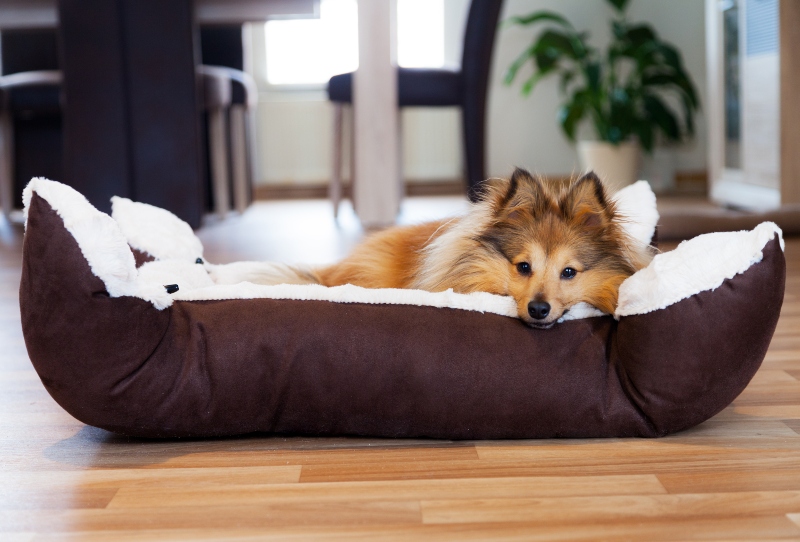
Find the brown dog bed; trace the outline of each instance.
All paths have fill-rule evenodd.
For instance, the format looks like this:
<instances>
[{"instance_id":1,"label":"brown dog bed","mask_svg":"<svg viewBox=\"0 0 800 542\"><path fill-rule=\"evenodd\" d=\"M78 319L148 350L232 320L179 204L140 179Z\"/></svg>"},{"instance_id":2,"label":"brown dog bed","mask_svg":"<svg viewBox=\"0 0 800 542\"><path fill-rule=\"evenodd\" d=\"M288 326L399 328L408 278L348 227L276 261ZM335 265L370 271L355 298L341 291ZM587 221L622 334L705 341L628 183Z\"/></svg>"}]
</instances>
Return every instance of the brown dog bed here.
<instances>
[{"instance_id":1,"label":"brown dog bed","mask_svg":"<svg viewBox=\"0 0 800 542\"><path fill-rule=\"evenodd\" d=\"M662 257L623 284L618 315L569 320L549 330L535 330L495 309L448 308L471 300L407 304L397 301L345 299L344 303L323 295L266 294L253 285L243 288L207 284L207 277L223 273L202 261L202 245L175 244L176 262L169 270L143 262L165 256L130 250L138 244L126 225L93 209L77 192L57 183L35 179L26 191L27 218L20 299L23 330L29 355L47 390L66 411L85 423L123 434L147 437L197 437L235 435L253 432L465 439L581 437L657 437L691 427L721 411L744 389L762 362L777 322L784 293L785 267L780 231L771 224L707 241L699 238ZM180 276L179 292L168 294L160 277ZM153 229L150 237L169 238L169 232ZM164 242L152 252L171 249ZM714 277L718 267L728 269Z\"/></svg>"}]
</instances>

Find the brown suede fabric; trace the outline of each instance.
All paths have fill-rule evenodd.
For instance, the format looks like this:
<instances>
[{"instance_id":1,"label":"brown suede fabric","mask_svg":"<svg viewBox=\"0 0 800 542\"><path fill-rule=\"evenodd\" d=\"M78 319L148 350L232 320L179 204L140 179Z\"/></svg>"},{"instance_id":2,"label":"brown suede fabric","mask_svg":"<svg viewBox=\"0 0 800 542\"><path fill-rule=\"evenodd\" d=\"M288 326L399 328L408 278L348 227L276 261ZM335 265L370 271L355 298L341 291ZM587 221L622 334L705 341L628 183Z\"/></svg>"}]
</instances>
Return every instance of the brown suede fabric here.
<instances>
[{"instance_id":1,"label":"brown suede fabric","mask_svg":"<svg viewBox=\"0 0 800 542\"><path fill-rule=\"evenodd\" d=\"M682 430L698 424L719 412L734 400L748 384L763 360L777 324L784 296L786 262L777 238L765 246L762 260L744 273L726 281L716 290L701 292L664 310L622 318L612 348L611 360L619 369L620 377L631 399L650 420L657 433L662 435Z\"/></svg>"},{"instance_id":2,"label":"brown suede fabric","mask_svg":"<svg viewBox=\"0 0 800 542\"><path fill-rule=\"evenodd\" d=\"M140 251L131 247L131 251L133 255L135 260L135 264L137 268L140 267L145 263L150 262L156 259L148 253Z\"/></svg>"},{"instance_id":3,"label":"brown suede fabric","mask_svg":"<svg viewBox=\"0 0 800 542\"><path fill-rule=\"evenodd\" d=\"M760 365L776 325L783 296L785 265L777 240L767 245L762 262L713 291L701 293L663 310L615 321L607 317L568 322L547 330L535 330L512 318L452 309L261 299L177 303L161 312L144 301L131 298L109 298L55 211L36 195L29 209L20 297L23 329L31 360L51 395L71 414L86 423L120 433L148 437L221 436L258 432L460 439L659 436L696 425L724 408L742 391Z\"/></svg>"}]
</instances>

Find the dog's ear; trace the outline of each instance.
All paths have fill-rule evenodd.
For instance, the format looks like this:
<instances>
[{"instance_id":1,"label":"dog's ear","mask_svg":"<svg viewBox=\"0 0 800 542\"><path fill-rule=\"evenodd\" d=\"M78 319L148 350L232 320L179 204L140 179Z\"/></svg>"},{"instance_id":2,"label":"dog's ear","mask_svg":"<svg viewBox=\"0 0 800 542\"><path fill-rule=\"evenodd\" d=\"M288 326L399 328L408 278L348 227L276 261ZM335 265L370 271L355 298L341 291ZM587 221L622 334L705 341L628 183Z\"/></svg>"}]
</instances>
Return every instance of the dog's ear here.
<instances>
[{"instance_id":1,"label":"dog's ear","mask_svg":"<svg viewBox=\"0 0 800 542\"><path fill-rule=\"evenodd\" d=\"M596 174L590 171L573 183L561 201L562 210L569 220L586 227L605 227L613 219L614 213L613 205L606 194L606 190L602 182Z\"/></svg>"},{"instance_id":2,"label":"dog's ear","mask_svg":"<svg viewBox=\"0 0 800 542\"><path fill-rule=\"evenodd\" d=\"M510 206L517 195L521 193L541 193L544 189L540 180L525 169L517 167L511 176L508 180L503 179L497 182L490 187L487 197L491 204L493 210L496 215L500 214Z\"/></svg>"}]
</instances>

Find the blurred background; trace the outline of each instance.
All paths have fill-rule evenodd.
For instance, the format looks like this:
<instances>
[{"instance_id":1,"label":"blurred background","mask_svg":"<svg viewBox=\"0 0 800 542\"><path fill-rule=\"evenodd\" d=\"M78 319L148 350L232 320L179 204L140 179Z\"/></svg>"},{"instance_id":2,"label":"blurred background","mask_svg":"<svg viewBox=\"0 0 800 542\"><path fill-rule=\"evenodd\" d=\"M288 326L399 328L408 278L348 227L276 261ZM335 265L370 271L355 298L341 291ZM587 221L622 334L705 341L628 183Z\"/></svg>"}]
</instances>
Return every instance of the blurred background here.
<instances>
[{"instance_id":1,"label":"blurred background","mask_svg":"<svg viewBox=\"0 0 800 542\"><path fill-rule=\"evenodd\" d=\"M329 125L334 121L325 90L329 76L357 68L356 0L322 0L323 18L317 22L276 22L250 26L254 56L253 70L261 91L259 109L259 183L266 187L323 185L328 179L332 151ZM519 86L504 85L504 70L530 43L540 28L508 27L497 32L489 86L487 134L487 175L507 176L516 164L544 174L565 176L581 169L574 145L562 134L555 115L561 102L557 79L544 80L529 98L521 95ZM398 65L410 67L459 67L470 0L398 0ZM461 184L463 172L458 109L409 108L402 113L403 167L407 182L415 184ZM697 0L662 2L655 0L632 0L628 12L629 19L650 22L663 38L680 46L686 65L703 97L706 90L705 5ZM610 41L609 20L614 12L605 0L505 0L500 19L545 8L562 14L578 28L588 31L596 45L603 47ZM285 31L301 39L292 27L321 28L326 24L325 7L352 19L351 27L330 16L352 40L336 43L338 55L312 82L312 70L318 70L316 44L307 49L306 63L297 61L304 52L281 33ZM642 179L654 176L662 153L670 153L676 175L681 180L702 181L707 169L707 137L705 115L699 114L696 139L643 158ZM336 64L348 54L349 64ZM291 72L278 63L285 62L294 68Z\"/></svg>"},{"instance_id":2,"label":"blurred background","mask_svg":"<svg viewBox=\"0 0 800 542\"><path fill-rule=\"evenodd\" d=\"M340 206L367 229L397 222L407 196L450 196L460 202L479 199L481 179L507 176L518 165L548 177L567 178L591 167L616 186L645 178L661 197L663 234L680 238L711 229L739 229L766 217L778 221L789 233L798 226L795 207L800 200L795 154L796 108L790 94L798 62L780 53L797 41L788 23L798 9L793 2L773 0L391 0L378 2L341 0L0 0L0 188L5 216L18 218L23 186L31 176L45 176L71 184L104 211L110 195L120 195L168 208L195 226L241 215L255 202L330 198L336 218ZM590 87L594 62L603 85L592 98L580 91ZM598 141L612 144L605 159L586 145ZM616 151L628 144L634 148L626 157ZM444 204L441 213L465 206Z\"/></svg>"}]
</instances>

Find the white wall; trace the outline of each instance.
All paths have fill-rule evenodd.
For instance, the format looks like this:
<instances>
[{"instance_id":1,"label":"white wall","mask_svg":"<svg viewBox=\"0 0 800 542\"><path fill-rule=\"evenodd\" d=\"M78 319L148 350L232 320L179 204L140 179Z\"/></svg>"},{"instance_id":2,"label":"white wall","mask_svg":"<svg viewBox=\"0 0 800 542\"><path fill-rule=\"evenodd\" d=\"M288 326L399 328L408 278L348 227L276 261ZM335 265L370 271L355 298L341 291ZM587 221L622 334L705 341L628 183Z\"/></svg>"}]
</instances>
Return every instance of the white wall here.
<instances>
[{"instance_id":1,"label":"white wall","mask_svg":"<svg viewBox=\"0 0 800 542\"><path fill-rule=\"evenodd\" d=\"M568 174L578 169L575 150L563 135L554 117L560 101L556 81L543 81L527 99L519 94L520 82L509 88L502 83L504 70L537 33L529 28L501 28L498 32L489 92L488 175L506 176L516 164L544 174ZM257 140L259 151L259 183L324 183L330 172L332 132L332 110L323 90L279 91L262 87ZM402 116L405 178L434 180L458 178L462 173L460 119L456 109L408 109ZM703 101L705 96L705 55L704 4L699 0L631 0L629 15L631 21L649 21L663 38L679 46ZM562 13L578 28L591 31L593 44L604 47L609 31L608 21L613 13L605 0L506 0L501 18L547 8ZM469 0L445 0L445 56L447 64L456 65L460 62L462 36ZM706 169L706 132L705 117L702 110L697 120L696 139L677 148L673 158L677 171L701 171ZM263 26L252 26L252 72L263 83ZM644 159L644 176L654 168L652 159Z\"/></svg>"}]
</instances>

